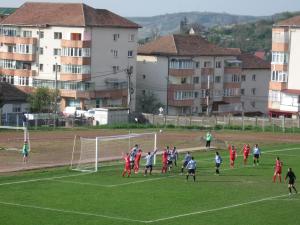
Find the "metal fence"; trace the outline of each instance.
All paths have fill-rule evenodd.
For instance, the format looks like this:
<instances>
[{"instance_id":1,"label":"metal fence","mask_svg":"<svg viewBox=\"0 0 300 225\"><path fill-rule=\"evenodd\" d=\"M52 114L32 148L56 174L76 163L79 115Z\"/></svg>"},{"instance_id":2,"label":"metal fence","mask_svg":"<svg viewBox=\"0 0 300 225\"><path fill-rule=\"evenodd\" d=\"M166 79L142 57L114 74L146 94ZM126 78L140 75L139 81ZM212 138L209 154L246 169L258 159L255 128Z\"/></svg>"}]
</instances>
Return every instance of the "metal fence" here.
<instances>
[{"instance_id":1,"label":"metal fence","mask_svg":"<svg viewBox=\"0 0 300 225\"><path fill-rule=\"evenodd\" d=\"M143 114L143 116L150 124L162 126L170 126L180 127L193 126L211 128L216 128L214 127L223 128L230 127L234 128L238 128L244 130L256 128L256 129L260 129L263 131L280 131L284 132L288 129L295 129L300 128L300 118L295 119L282 117L278 118L266 117L247 117L243 116L239 117L229 115L223 116L200 117L190 116L173 116L161 115L147 114Z\"/></svg>"}]
</instances>

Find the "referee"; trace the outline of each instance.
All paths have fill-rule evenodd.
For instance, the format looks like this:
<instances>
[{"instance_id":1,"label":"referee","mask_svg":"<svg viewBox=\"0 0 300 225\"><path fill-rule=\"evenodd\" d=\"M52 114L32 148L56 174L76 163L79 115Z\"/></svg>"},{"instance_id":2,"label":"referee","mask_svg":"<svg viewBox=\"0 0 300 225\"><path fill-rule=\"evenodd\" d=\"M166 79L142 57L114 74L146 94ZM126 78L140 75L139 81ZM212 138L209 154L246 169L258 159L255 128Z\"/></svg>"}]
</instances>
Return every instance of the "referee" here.
<instances>
[{"instance_id":1,"label":"referee","mask_svg":"<svg viewBox=\"0 0 300 225\"><path fill-rule=\"evenodd\" d=\"M285 177L285 181L288 177L289 178L288 187L289 191L289 195L293 194L292 193L292 187L297 195L297 189L296 191L295 183L296 177L293 171L292 172L292 168L289 168L287 173Z\"/></svg>"}]
</instances>

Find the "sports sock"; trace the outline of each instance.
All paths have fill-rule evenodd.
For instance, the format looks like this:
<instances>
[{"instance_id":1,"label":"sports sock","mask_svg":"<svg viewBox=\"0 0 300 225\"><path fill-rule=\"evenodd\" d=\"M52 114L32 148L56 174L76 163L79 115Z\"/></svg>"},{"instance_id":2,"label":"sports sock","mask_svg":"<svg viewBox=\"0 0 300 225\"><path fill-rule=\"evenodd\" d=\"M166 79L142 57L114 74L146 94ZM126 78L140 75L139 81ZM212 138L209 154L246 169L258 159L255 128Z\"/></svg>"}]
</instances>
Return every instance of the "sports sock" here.
<instances>
[{"instance_id":1,"label":"sports sock","mask_svg":"<svg viewBox=\"0 0 300 225\"><path fill-rule=\"evenodd\" d=\"M289 193L292 193L292 190L290 186L289 189Z\"/></svg>"},{"instance_id":2,"label":"sports sock","mask_svg":"<svg viewBox=\"0 0 300 225\"><path fill-rule=\"evenodd\" d=\"M186 177L186 180L188 180L189 176L188 174Z\"/></svg>"},{"instance_id":3,"label":"sports sock","mask_svg":"<svg viewBox=\"0 0 300 225\"><path fill-rule=\"evenodd\" d=\"M297 194L297 191L295 187L293 185L293 188Z\"/></svg>"},{"instance_id":4,"label":"sports sock","mask_svg":"<svg viewBox=\"0 0 300 225\"><path fill-rule=\"evenodd\" d=\"M195 181L195 174L193 177L194 183Z\"/></svg>"},{"instance_id":5,"label":"sports sock","mask_svg":"<svg viewBox=\"0 0 300 225\"><path fill-rule=\"evenodd\" d=\"M273 178L273 182L277 181L276 180L276 175L274 175Z\"/></svg>"}]
</instances>

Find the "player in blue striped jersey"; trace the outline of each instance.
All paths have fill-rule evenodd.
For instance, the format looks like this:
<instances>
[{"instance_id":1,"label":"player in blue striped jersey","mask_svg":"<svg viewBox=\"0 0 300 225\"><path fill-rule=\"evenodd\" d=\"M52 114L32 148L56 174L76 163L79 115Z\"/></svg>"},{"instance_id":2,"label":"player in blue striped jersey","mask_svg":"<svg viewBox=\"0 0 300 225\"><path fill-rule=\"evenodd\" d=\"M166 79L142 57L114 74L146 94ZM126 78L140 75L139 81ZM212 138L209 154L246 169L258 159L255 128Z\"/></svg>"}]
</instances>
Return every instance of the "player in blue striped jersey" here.
<instances>
[{"instance_id":1,"label":"player in blue striped jersey","mask_svg":"<svg viewBox=\"0 0 300 225\"><path fill-rule=\"evenodd\" d=\"M192 157L190 161L188 163L186 167L188 171L188 172L186 176L186 180L188 181L189 175L193 176L194 183L196 178L196 176L195 178L196 164L196 160L195 162L194 157Z\"/></svg>"},{"instance_id":2,"label":"player in blue striped jersey","mask_svg":"<svg viewBox=\"0 0 300 225\"><path fill-rule=\"evenodd\" d=\"M184 169L187 165L189 161L190 161L192 157L190 153L191 152L187 152L187 153L184 158L183 163L181 170L181 174L183 174Z\"/></svg>"}]
</instances>

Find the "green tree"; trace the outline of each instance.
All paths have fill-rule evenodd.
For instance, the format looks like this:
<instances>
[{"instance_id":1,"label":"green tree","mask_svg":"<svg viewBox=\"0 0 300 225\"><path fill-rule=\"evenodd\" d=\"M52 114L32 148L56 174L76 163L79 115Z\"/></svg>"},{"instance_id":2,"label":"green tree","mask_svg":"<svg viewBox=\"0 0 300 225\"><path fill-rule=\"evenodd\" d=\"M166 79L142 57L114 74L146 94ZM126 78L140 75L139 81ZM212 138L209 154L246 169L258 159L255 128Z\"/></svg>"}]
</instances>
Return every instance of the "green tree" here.
<instances>
[{"instance_id":1,"label":"green tree","mask_svg":"<svg viewBox=\"0 0 300 225\"><path fill-rule=\"evenodd\" d=\"M33 112L37 112L38 113L45 112L49 113L50 112L54 112L55 110L55 100L56 96L59 96L59 93L55 94L55 91L44 87L39 87L41 88L38 88L30 95L28 100L30 104L32 113Z\"/></svg>"},{"instance_id":2,"label":"green tree","mask_svg":"<svg viewBox=\"0 0 300 225\"><path fill-rule=\"evenodd\" d=\"M159 108L164 106L163 105L161 102L160 103L153 92L147 92L149 93L145 93L139 100L139 105L141 109L142 112L147 113L157 113Z\"/></svg>"}]
</instances>

